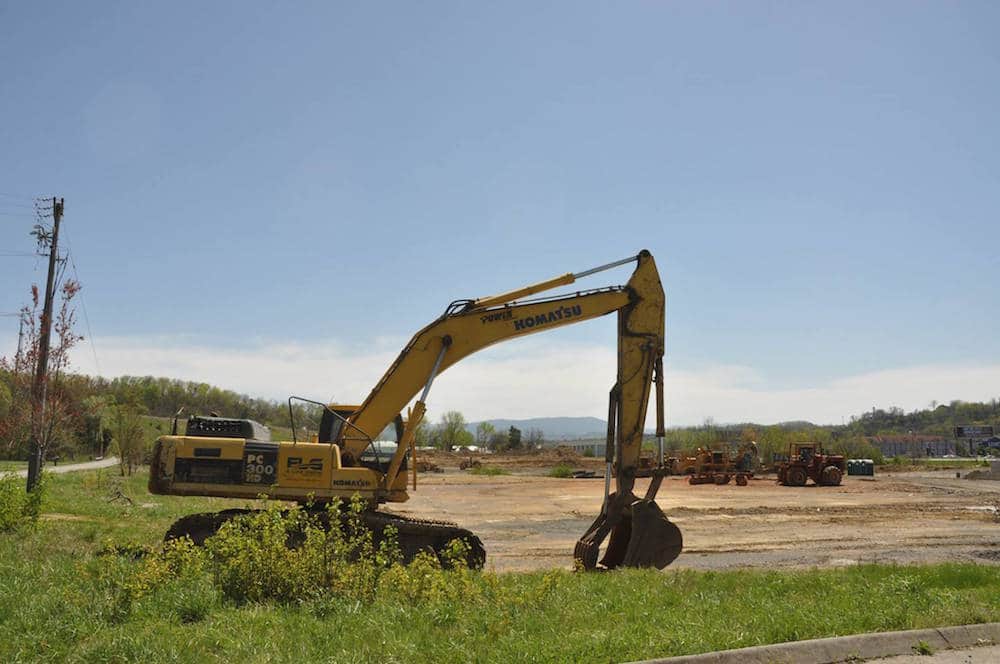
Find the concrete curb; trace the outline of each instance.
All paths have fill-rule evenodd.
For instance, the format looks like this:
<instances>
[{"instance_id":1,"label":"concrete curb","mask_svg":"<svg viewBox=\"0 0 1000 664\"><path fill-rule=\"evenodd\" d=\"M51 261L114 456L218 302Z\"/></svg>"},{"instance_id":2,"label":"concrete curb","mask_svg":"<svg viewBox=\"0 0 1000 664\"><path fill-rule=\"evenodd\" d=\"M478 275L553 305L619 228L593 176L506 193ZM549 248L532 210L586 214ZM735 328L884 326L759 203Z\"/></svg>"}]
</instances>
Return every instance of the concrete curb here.
<instances>
[{"instance_id":1,"label":"concrete curb","mask_svg":"<svg viewBox=\"0 0 1000 664\"><path fill-rule=\"evenodd\" d=\"M898 655L915 655L914 646L923 641L935 651L984 645L1000 644L1000 623L981 624L894 632L872 633L775 644L693 655L647 660L635 664L830 664Z\"/></svg>"}]
</instances>

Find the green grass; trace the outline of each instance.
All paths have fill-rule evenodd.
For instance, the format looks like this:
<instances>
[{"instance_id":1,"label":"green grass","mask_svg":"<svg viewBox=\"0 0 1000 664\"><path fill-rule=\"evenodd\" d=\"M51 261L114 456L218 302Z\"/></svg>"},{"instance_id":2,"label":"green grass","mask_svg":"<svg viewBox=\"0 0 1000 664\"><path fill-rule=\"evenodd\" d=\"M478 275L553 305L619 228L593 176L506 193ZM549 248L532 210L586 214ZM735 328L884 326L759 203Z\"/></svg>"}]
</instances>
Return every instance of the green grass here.
<instances>
[{"instance_id":1,"label":"green grass","mask_svg":"<svg viewBox=\"0 0 1000 664\"><path fill-rule=\"evenodd\" d=\"M239 605L223 598L207 577L199 583L171 583L132 603L124 601L112 580L139 563L98 554L106 542L155 546L172 520L189 512L223 509L235 503L219 499L151 496L144 489L144 474L122 481L109 471L50 476L47 517L36 528L0 537L0 661L298 662L307 661L395 662L622 661L864 632L909 629L1000 620L1000 567L962 563L925 566L869 565L845 568L791 571L748 570L720 572L631 570L604 574L578 574L567 571L475 575L476 592L459 602L431 603L346 602L330 595L292 605L269 603ZM119 490L133 501L109 500Z\"/></svg>"},{"instance_id":2,"label":"green grass","mask_svg":"<svg viewBox=\"0 0 1000 664\"><path fill-rule=\"evenodd\" d=\"M469 470L470 473L475 475L490 476L509 475L510 471L502 467L491 465L484 465L473 467Z\"/></svg>"},{"instance_id":3,"label":"green grass","mask_svg":"<svg viewBox=\"0 0 1000 664\"><path fill-rule=\"evenodd\" d=\"M23 470L27 468L27 461L7 460L2 460L0 463L0 472L6 472Z\"/></svg>"},{"instance_id":4,"label":"green grass","mask_svg":"<svg viewBox=\"0 0 1000 664\"><path fill-rule=\"evenodd\" d=\"M989 461L979 458L963 458L959 457L946 459L928 458L913 458L898 456L897 457L887 458L884 464L878 464L878 468L882 471L900 471L923 470L931 469L935 470L968 469L978 467L989 467Z\"/></svg>"}]
</instances>

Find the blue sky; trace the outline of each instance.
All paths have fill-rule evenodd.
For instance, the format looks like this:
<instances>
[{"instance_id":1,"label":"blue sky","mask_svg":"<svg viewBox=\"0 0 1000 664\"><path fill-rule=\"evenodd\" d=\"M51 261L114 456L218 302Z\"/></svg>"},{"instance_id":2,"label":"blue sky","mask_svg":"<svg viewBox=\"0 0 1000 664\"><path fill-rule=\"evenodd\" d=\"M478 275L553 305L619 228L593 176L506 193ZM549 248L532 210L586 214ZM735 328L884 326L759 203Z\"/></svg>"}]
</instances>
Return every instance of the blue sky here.
<instances>
[{"instance_id":1,"label":"blue sky","mask_svg":"<svg viewBox=\"0 0 1000 664\"><path fill-rule=\"evenodd\" d=\"M290 391L349 400L362 397L407 338L455 298L480 296L651 249L658 261L668 296L668 356L675 423L743 418L837 420L865 408L1000 396L1000 250L1000 41L1000 8L994 3L295 3L33 3L0 4L0 251L31 251L29 197L56 194L66 197L66 223L95 342L74 358L79 370L105 373L163 373L279 398ZM498 348L449 372L434 410L457 406L472 417L601 414L613 373L614 322L611 318ZM44 267L27 258L0 257L0 312L16 311ZM0 352L17 343L15 319L0 318ZM628 270L592 278L591 285L625 281ZM580 373L559 374L566 362L581 364Z\"/></svg>"}]
</instances>

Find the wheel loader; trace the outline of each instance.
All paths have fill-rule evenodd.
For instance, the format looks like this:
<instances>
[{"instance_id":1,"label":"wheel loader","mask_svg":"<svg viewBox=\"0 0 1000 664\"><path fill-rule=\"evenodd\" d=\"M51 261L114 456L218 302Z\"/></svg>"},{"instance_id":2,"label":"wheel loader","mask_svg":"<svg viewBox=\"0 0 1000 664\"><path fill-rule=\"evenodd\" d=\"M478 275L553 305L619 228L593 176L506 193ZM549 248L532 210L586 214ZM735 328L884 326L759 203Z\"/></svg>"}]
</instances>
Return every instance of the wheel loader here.
<instances>
[{"instance_id":1,"label":"wheel loader","mask_svg":"<svg viewBox=\"0 0 1000 664\"><path fill-rule=\"evenodd\" d=\"M389 525L395 528L404 557L411 558L419 551L442 552L453 538L468 543L470 566L479 567L485 563L485 550L476 535L454 523L416 520L379 509L381 505L409 500L407 469L416 490L414 435L436 376L472 353L500 342L618 313L618 377L610 389L604 494L600 514L575 546L574 557L579 568L665 567L679 555L683 545L681 532L664 514L654 499L667 469L663 465L663 369L665 298L653 256L645 250L632 257L491 296L452 301L440 316L416 333L361 404L327 404L296 397L288 398L293 441L272 442L263 428L249 421L195 418L181 435L176 430L155 442L148 486L153 494L227 497L246 500L262 495L319 507L358 495L367 507L363 519L377 541ZM659 457L644 496L633 493L650 394L655 386ZM229 519L247 510L237 509L184 517L166 535L204 541ZM636 264L627 284L534 298L539 293L575 283L580 278L630 263ZM299 440L292 402L309 402L322 412L318 434L311 440ZM372 439L393 424L397 445L391 454L382 452ZM526 380L546 380L540 376L525 376Z\"/></svg>"},{"instance_id":2,"label":"wheel loader","mask_svg":"<svg viewBox=\"0 0 1000 664\"><path fill-rule=\"evenodd\" d=\"M834 486L839 485L846 470L846 461L844 456L823 454L821 445L817 443L792 443L789 447L788 460L780 463L777 469L777 480L779 484L789 486L802 487L811 479L816 485L825 486Z\"/></svg>"}]
</instances>

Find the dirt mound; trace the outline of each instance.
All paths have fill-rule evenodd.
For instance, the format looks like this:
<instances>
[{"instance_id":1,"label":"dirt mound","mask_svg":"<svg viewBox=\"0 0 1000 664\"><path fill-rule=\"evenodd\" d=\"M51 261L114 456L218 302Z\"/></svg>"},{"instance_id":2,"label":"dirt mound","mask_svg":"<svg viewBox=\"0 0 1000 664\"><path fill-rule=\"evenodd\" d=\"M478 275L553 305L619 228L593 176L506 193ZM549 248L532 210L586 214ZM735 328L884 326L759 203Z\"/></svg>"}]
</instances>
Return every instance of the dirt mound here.
<instances>
[{"instance_id":1,"label":"dirt mound","mask_svg":"<svg viewBox=\"0 0 1000 664\"><path fill-rule=\"evenodd\" d=\"M508 470L519 469L543 469L561 465L568 465L577 468L595 469L603 467L603 459L582 456L573 448L566 446L559 446L554 448L547 448L532 450L505 451L492 453L433 450L421 450L417 456L420 460L445 468L463 469L483 465L497 466Z\"/></svg>"}]
</instances>

